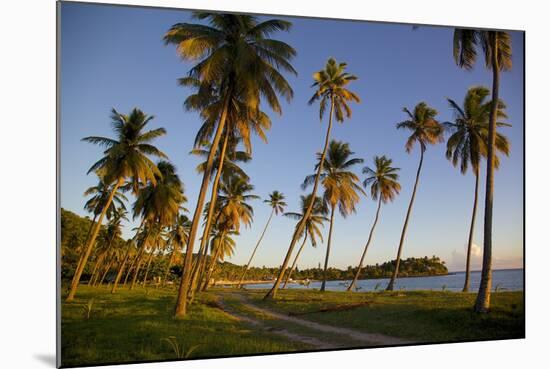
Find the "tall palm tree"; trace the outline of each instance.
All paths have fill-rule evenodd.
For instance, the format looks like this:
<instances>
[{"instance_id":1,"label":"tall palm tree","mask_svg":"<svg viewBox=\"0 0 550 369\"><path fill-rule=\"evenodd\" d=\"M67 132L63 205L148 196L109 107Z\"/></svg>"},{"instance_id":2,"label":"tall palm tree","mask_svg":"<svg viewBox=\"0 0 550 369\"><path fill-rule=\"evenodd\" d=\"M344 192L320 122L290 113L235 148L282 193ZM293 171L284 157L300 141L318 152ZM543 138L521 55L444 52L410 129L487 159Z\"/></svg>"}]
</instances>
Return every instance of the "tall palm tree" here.
<instances>
[{"instance_id":1,"label":"tall palm tree","mask_svg":"<svg viewBox=\"0 0 550 369\"><path fill-rule=\"evenodd\" d=\"M345 118L351 118L352 112L349 103L353 101L360 103L360 97L347 88L350 82L356 80L357 77L346 72L347 63L338 63L334 58L329 58L324 68L313 75L314 82L312 86L317 89L313 96L308 100L310 105L319 100L320 105L319 116L322 121L328 103L330 107L329 112L329 120L325 137L325 140L320 162L314 182L311 194L314 198L317 193L318 185L330 139L333 117L339 122L343 122ZM284 276L296 243L304 229L305 223L312 211L313 206L313 202L311 202L302 220L295 229L286 255L274 285L263 299L273 298L275 297Z\"/></svg>"},{"instance_id":2,"label":"tall palm tree","mask_svg":"<svg viewBox=\"0 0 550 369\"><path fill-rule=\"evenodd\" d=\"M212 231L210 246L211 261L204 280L203 290L207 289L218 261L223 261L226 256L230 256L234 254L234 250L236 246L236 243L232 236L240 234L237 231L233 230L231 226L227 223L217 223Z\"/></svg>"},{"instance_id":3,"label":"tall palm tree","mask_svg":"<svg viewBox=\"0 0 550 369\"><path fill-rule=\"evenodd\" d=\"M237 288L240 288L243 281L258 248L267 230L273 216L274 215L278 215L284 211L284 209L287 205L285 201L284 202L285 197L280 191L274 191L269 194L269 199L264 200L264 203L268 203L272 210L271 209L270 215L262 232L245 267L241 276L238 283Z\"/></svg>"},{"instance_id":4,"label":"tall palm tree","mask_svg":"<svg viewBox=\"0 0 550 369\"><path fill-rule=\"evenodd\" d=\"M297 74L289 61L297 54L292 47L281 41L269 38L272 33L290 30L291 22L275 19L260 22L256 16L217 13L195 12L192 17L199 20L205 20L209 24L194 24L180 23L173 25L164 37L165 44L175 44L181 57L198 63L189 71L189 79L198 80L199 93L187 106L201 111L212 102L210 91L214 89L219 101L219 116L207 161L192 222L182 276L175 309L175 318L181 318L186 315L188 290L191 283L191 267L194 244L209 182L209 174L224 131L229 109L237 101L244 102L250 112L258 112L261 98L277 113L281 113L278 94L289 100L294 96L292 89L279 70Z\"/></svg>"},{"instance_id":5,"label":"tall palm tree","mask_svg":"<svg viewBox=\"0 0 550 369\"><path fill-rule=\"evenodd\" d=\"M92 276L90 280L90 284L95 285L99 281L100 277L101 264L103 263L108 254L112 251L111 248L116 239L120 237L122 233L121 228L121 224L123 220L128 221L127 212L124 208L119 208L114 211L105 231L105 235L104 250L99 255L93 270L97 272L97 273L92 272Z\"/></svg>"},{"instance_id":6,"label":"tall palm tree","mask_svg":"<svg viewBox=\"0 0 550 369\"><path fill-rule=\"evenodd\" d=\"M218 199L216 213L216 220L215 224L217 229L225 233L232 231L238 233L240 230L241 223L248 227L252 223L253 217L253 208L248 202L251 200L258 199L259 197L250 193L255 187L248 182L248 179L232 174L224 175L220 185L220 192ZM213 266L217 261L216 255L211 255L210 266L209 270L212 270ZM202 290L206 290L210 278L207 277L203 282L203 286Z\"/></svg>"},{"instance_id":7,"label":"tall palm tree","mask_svg":"<svg viewBox=\"0 0 550 369\"><path fill-rule=\"evenodd\" d=\"M157 165L159 173L156 177L156 183L148 182L147 185L140 190L133 206L134 217L140 216L147 222L148 228L148 232L153 232L153 241L158 237L163 227L171 225L173 221L178 214L182 206L187 200L184 194L184 188L173 164L166 161L160 161ZM141 265L142 258L139 258L134 274L131 286L133 288L136 282ZM147 246L147 242L142 243L142 251ZM148 240L149 236L148 234L145 239Z\"/></svg>"},{"instance_id":8,"label":"tall palm tree","mask_svg":"<svg viewBox=\"0 0 550 369\"><path fill-rule=\"evenodd\" d=\"M112 185L105 183L101 177L100 177L97 185L89 187L84 193L84 196L91 196L86 202L84 206L85 210L93 214L93 217L84 242L87 242L94 226L97 218L101 213L108 199L112 189ZM120 187L114 194L113 199L106 212L106 218L110 219L112 214L119 208L126 209L124 202L128 200L122 191L127 189L126 188ZM77 265L77 270L81 263L85 254L80 247L80 256Z\"/></svg>"},{"instance_id":9,"label":"tall palm tree","mask_svg":"<svg viewBox=\"0 0 550 369\"><path fill-rule=\"evenodd\" d=\"M171 267L176 260L178 256L182 251L187 241L188 236L191 223L186 215L179 215L174 223L171 228L170 233L170 240L171 252L169 260L165 272L163 283L166 283L169 272Z\"/></svg>"},{"instance_id":10,"label":"tall palm tree","mask_svg":"<svg viewBox=\"0 0 550 369\"><path fill-rule=\"evenodd\" d=\"M320 290L325 292L326 286L327 272L330 253L335 212L336 206L344 219L350 214L355 212L355 207L360 199L360 194L365 194L361 187L359 177L349 169L358 164L363 163L363 159L350 157L355 153L350 150L348 143L332 140L330 143L327 154L324 159L319 152L316 168L321 167L321 160L324 160L322 167L324 171L318 176L324 188L323 200L330 206L330 223L325 260L324 264L323 279ZM302 188L304 189L315 182L317 175L313 174L305 178Z\"/></svg>"},{"instance_id":11,"label":"tall palm tree","mask_svg":"<svg viewBox=\"0 0 550 369\"><path fill-rule=\"evenodd\" d=\"M237 163L241 162L245 163L251 160L250 153L237 150L237 146L243 139L234 135L230 135L231 130L229 128L238 120L243 110L236 111L230 109L227 132L224 136L222 147L217 153L214 159L214 163L210 175L214 177L209 205L207 208L206 218L197 259L193 266L190 287L188 290L189 297L189 301L193 301L199 276L205 267L208 242L214 217L217 200L219 183L222 173L231 173L242 177L248 179L248 175L243 171ZM206 158L210 152L196 147L191 153ZM197 166L198 173L204 173L206 169L207 163L206 161ZM203 125L213 126L213 123L208 123L208 119ZM197 138L202 134L206 135L201 128ZM244 107L245 112L247 107Z\"/></svg>"},{"instance_id":12,"label":"tall palm tree","mask_svg":"<svg viewBox=\"0 0 550 369\"><path fill-rule=\"evenodd\" d=\"M317 246L317 238L319 238L322 243L323 241L322 233L320 228L324 226L324 222L329 220L326 216L328 213L328 207L325 201L321 197L316 197L315 202L310 215L306 221L303 232L303 241L294 259L283 285L283 289L285 288L292 275L292 274L296 267L299 258L308 238L314 248ZM290 212L284 213L284 216L300 221L304 216L313 196L311 194L307 196L308 197L301 195L301 213Z\"/></svg>"},{"instance_id":13,"label":"tall palm tree","mask_svg":"<svg viewBox=\"0 0 550 369\"><path fill-rule=\"evenodd\" d=\"M500 72L510 70L512 66L512 42L510 36L507 32L456 28L454 32L453 47L453 55L458 66L468 70L472 69L477 59L478 46L483 51L485 58L485 66L492 71L493 84L492 82L491 108L489 116L486 183L485 198L483 262L480 285L475 305L475 311L482 313L487 312L490 306L490 296L492 273L492 234L493 212L494 175L495 163L495 147L497 126L500 82Z\"/></svg>"},{"instance_id":14,"label":"tall palm tree","mask_svg":"<svg viewBox=\"0 0 550 369\"><path fill-rule=\"evenodd\" d=\"M456 168L459 164L462 175L466 173L470 164L475 177L474 201L468 239L466 263L466 272L463 292L469 292L471 251L473 240L478 199L479 175L479 168L482 157L488 157L488 131L492 102L487 100L490 94L489 89L478 86L469 89L464 99L462 107L452 99L447 99L455 117L454 122L447 122L443 124L453 132L447 142L446 156ZM495 149L509 156L509 143L506 137L497 132L495 142ZM505 106L501 100L498 107L497 114L497 119L508 118L504 112ZM498 157L494 156L494 168L498 168L499 162ZM509 124L498 122L496 127L509 126Z\"/></svg>"},{"instance_id":15,"label":"tall palm tree","mask_svg":"<svg viewBox=\"0 0 550 369\"><path fill-rule=\"evenodd\" d=\"M143 131L154 116L148 116L136 107L128 115L122 114L113 109L111 115L113 129L117 138L92 136L84 138L83 141L105 147L104 156L89 169L88 173L96 172L108 183L114 185L96 224L87 243L82 261L78 267L71 283L67 301L72 301L77 290L81 275L94 246L100 227L117 191L127 179L132 180L135 192L140 184L149 181L156 185L155 174L160 174L158 169L148 156L167 157L164 153L151 144L152 141L166 133L164 128Z\"/></svg>"},{"instance_id":16,"label":"tall palm tree","mask_svg":"<svg viewBox=\"0 0 550 369\"><path fill-rule=\"evenodd\" d=\"M347 290L352 291L360 275L365 257L370 244L379 218L379 214L382 202L385 204L394 200L401 190L401 186L398 181L399 177L398 172L401 168L392 167L392 160L384 156L374 156L374 168L367 167L363 168L363 173L368 177L363 181L363 185L366 189L370 184L370 190L371 196L374 201L378 200L378 203L375 218L373 223L361 257L358 266L355 276Z\"/></svg>"},{"instance_id":17,"label":"tall palm tree","mask_svg":"<svg viewBox=\"0 0 550 369\"><path fill-rule=\"evenodd\" d=\"M444 131L442 126L436 119L437 111L428 106L424 101L416 105L413 112L404 107L403 110L408 116L407 120L401 122L396 125L397 129L405 129L411 131L411 135L407 139L405 147L407 153L411 152L415 144L418 144L420 148L420 159L416 175L416 179L406 215L405 220L400 239L396 260L395 269L386 290L393 291L395 281L398 275L401 255L408 224L414 202L425 153L428 145L436 144L443 141L443 135Z\"/></svg>"}]
</instances>

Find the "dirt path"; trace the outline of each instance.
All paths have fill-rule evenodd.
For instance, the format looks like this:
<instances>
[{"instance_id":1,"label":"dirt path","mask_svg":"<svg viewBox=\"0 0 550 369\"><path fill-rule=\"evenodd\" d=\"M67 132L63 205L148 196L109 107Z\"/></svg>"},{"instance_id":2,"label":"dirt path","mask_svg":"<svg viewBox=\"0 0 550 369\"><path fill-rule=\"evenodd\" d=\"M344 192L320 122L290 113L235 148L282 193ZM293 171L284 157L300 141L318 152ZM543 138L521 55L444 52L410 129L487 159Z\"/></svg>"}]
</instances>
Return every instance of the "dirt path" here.
<instances>
[{"instance_id":1,"label":"dirt path","mask_svg":"<svg viewBox=\"0 0 550 369\"><path fill-rule=\"evenodd\" d=\"M365 333L350 329L326 325L282 314L269 309L257 306L250 302L245 296L235 293L221 293L222 301L225 310L233 315L254 325L265 326L267 321L248 317L243 315L228 306L223 301L224 295L229 296L238 300L240 304L251 310L274 319L305 327L312 330L324 333L323 341L316 338L299 335L292 333L285 329L273 332L284 335L291 339L310 344L318 348L332 348L350 346L339 343L334 343L335 338L330 335L337 335L349 337L354 341L361 345L368 346L379 346L405 344L407 341L399 338L373 333Z\"/></svg>"},{"instance_id":2,"label":"dirt path","mask_svg":"<svg viewBox=\"0 0 550 369\"><path fill-rule=\"evenodd\" d=\"M223 295L220 295L221 299L219 302L223 310L237 319L245 322L258 328L280 335L284 336L294 342L300 342L312 346L317 349L329 349L342 347L342 345L322 341L316 338L298 334L291 332L287 329L270 327L266 321L255 319L245 315L228 305L224 300ZM254 308L250 305L242 302L243 305ZM233 295L231 296L239 297L238 295ZM239 301L242 301L240 297Z\"/></svg>"}]
</instances>

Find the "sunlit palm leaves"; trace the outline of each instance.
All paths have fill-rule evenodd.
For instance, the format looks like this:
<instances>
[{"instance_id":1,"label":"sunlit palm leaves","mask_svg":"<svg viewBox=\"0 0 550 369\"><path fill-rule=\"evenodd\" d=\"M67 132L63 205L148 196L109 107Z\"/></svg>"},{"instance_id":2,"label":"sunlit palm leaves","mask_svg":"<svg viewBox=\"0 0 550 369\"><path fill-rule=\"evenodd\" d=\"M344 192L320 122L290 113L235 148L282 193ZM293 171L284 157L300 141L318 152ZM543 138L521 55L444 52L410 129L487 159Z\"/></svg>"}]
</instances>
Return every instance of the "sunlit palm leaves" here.
<instances>
[{"instance_id":1,"label":"sunlit palm leaves","mask_svg":"<svg viewBox=\"0 0 550 369\"><path fill-rule=\"evenodd\" d=\"M322 120L327 107L333 98L334 106L334 112L336 121L343 122L344 118L350 118L352 114L351 108L349 106L349 102L360 102L359 96L353 92L346 88L351 81L357 80L357 77L346 72L347 63L337 63L336 59L331 58L327 62L325 68L313 74L314 82L312 86L318 89L308 102L310 105L319 100L320 106L319 115Z\"/></svg>"},{"instance_id":2,"label":"sunlit palm leaves","mask_svg":"<svg viewBox=\"0 0 550 369\"><path fill-rule=\"evenodd\" d=\"M363 181L363 185L366 189L370 184L370 193L373 200L378 200L379 196L380 196L382 202L386 203L393 200L399 193L401 189L401 186L398 181L399 177L398 172L401 168L392 167L392 160L384 156L374 156L374 168L366 167L363 168L363 174L367 174L367 178Z\"/></svg>"},{"instance_id":3,"label":"sunlit palm leaves","mask_svg":"<svg viewBox=\"0 0 550 369\"><path fill-rule=\"evenodd\" d=\"M488 140L489 117L491 108L491 101L486 99L490 96L490 91L484 87L472 87L468 91L461 106L452 99L447 99L454 113L455 118L453 122L447 122L443 124L452 132L447 142L446 156L455 166L459 165L462 173L465 173L470 165L475 173L478 173L482 156L486 159L488 150L487 144ZM495 146L497 150L508 156L510 148L507 138L498 132L496 134ZM498 105L497 118L502 119L508 118L504 111L505 107L504 102L500 101ZM509 126L511 125L501 122L497 122L497 127ZM498 168L499 164L498 156L495 156L495 167Z\"/></svg>"}]
</instances>

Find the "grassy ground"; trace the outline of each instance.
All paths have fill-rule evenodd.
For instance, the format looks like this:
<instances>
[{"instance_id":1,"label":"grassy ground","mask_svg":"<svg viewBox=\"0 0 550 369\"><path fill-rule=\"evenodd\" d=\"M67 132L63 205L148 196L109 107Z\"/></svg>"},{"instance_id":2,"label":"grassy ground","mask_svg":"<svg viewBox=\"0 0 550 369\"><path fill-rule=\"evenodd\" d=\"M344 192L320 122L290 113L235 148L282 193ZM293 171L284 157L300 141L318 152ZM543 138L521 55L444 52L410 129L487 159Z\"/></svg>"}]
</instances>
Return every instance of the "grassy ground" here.
<instances>
[{"instance_id":1,"label":"grassy ground","mask_svg":"<svg viewBox=\"0 0 550 369\"><path fill-rule=\"evenodd\" d=\"M438 292L428 291L353 293L343 292L320 292L309 290L284 290L279 292L276 300L262 301L264 291L248 291L247 294L252 301L259 306L287 313L298 313L297 317L329 325L349 328L365 332L382 334L410 339L421 342L432 342L519 338L524 337L524 317L523 292L501 292L492 294L491 310L489 314L481 315L474 313L472 309L476 295L472 293ZM368 305L345 311L325 312L315 312L321 309L367 301Z\"/></svg>"},{"instance_id":2,"label":"grassy ground","mask_svg":"<svg viewBox=\"0 0 550 369\"><path fill-rule=\"evenodd\" d=\"M94 289L81 285L74 302L62 304L62 366L71 366L89 364L175 359L182 358L189 354L191 358L303 350L310 348L306 345L292 342L266 331L252 330L250 326L235 319L219 309L207 304L214 298L211 294L204 295L191 307L189 317L182 321L172 320L172 310L175 304L175 290L151 289L147 291L141 288L131 291L122 289L112 296L106 288ZM92 300L90 317L87 318L87 304ZM172 343L177 343L178 355Z\"/></svg>"},{"instance_id":3,"label":"grassy ground","mask_svg":"<svg viewBox=\"0 0 550 369\"><path fill-rule=\"evenodd\" d=\"M523 292L501 292L492 294L492 308L489 314L479 315L472 312L475 294L424 291L363 293L329 292L322 293L311 290L281 290L276 300L262 301L265 291L250 290L216 289L201 295L191 307L188 317L181 321L172 320L172 312L175 302L176 290L138 288L132 291L122 289L113 296L107 288L90 288L81 285L74 303L62 303L62 366L92 364L208 357L309 350L316 347L275 334L276 329L283 329L291 333L316 338L350 347L358 345L349 337L323 333L315 330L270 317L243 305L236 293L244 294L247 301L259 307L283 313L297 313L296 317L328 325L347 328L366 333L377 333L407 339L414 342L431 342L518 338L524 337ZM243 316L262 322L260 327L238 320L222 310L214 302L220 300L222 295L225 305ZM344 311L317 312L321 309L364 302L368 305Z\"/></svg>"}]
</instances>

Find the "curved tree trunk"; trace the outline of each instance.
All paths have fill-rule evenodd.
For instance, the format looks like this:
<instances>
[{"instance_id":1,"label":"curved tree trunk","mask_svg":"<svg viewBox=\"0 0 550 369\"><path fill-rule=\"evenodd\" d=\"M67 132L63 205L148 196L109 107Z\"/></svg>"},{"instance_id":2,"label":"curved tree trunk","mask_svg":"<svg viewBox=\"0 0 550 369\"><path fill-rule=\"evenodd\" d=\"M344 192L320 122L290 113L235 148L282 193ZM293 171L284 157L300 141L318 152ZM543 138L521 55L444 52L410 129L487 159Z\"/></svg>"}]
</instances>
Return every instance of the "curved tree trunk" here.
<instances>
[{"instance_id":1,"label":"curved tree trunk","mask_svg":"<svg viewBox=\"0 0 550 369\"><path fill-rule=\"evenodd\" d=\"M274 209L273 208L270 215L261 235L256 244L252 254L251 255L248 262L245 267L243 272L240 278L238 283L237 288L240 288L243 281L245 277L246 273L249 268L254 256L267 230L271 220L274 213Z\"/></svg>"},{"instance_id":2,"label":"curved tree trunk","mask_svg":"<svg viewBox=\"0 0 550 369\"><path fill-rule=\"evenodd\" d=\"M118 284L122 276L123 271L128 259L129 259L130 252L133 242L130 242L127 249L125 256L119 267L119 269L115 278L112 289L111 288L111 293L115 293L118 286ZM142 228L145 221L143 218L136 232L132 241L136 240Z\"/></svg>"},{"instance_id":3,"label":"curved tree trunk","mask_svg":"<svg viewBox=\"0 0 550 369\"><path fill-rule=\"evenodd\" d=\"M470 278L471 251L472 246L473 242L473 236L474 232L476 215L478 199L479 172L477 171L475 174L475 189L474 202L470 227L469 234L467 252L467 256L465 276L465 281L463 289L463 292L469 292Z\"/></svg>"},{"instance_id":4,"label":"curved tree trunk","mask_svg":"<svg viewBox=\"0 0 550 369\"><path fill-rule=\"evenodd\" d=\"M143 286L145 287L147 283L149 273L151 264L153 258L154 252L152 251L147 264L145 275L143 281Z\"/></svg>"},{"instance_id":5,"label":"curved tree trunk","mask_svg":"<svg viewBox=\"0 0 550 369\"><path fill-rule=\"evenodd\" d=\"M295 258L283 285L282 289L285 289L291 277L293 272L296 268L297 262L302 251L303 250L307 240L307 232L304 232L305 234L303 241L295 257Z\"/></svg>"},{"instance_id":6,"label":"curved tree trunk","mask_svg":"<svg viewBox=\"0 0 550 369\"><path fill-rule=\"evenodd\" d=\"M96 239L99 233L103 220L116 192L123 182L123 178L119 178L113 188L96 224L95 225L90 238L85 249L86 250L82 261L75 272L75 274L71 283L70 290L66 300L68 302L73 301L79 284L82 273L90 255L94 247Z\"/></svg>"},{"instance_id":7,"label":"curved tree trunk","mask_svg":"<svg viewBox=\"0 0 550 369\"><path fill-rule=\"evenodd\" d=\"M115 261L115 257L112 257L109 262L106 268L102 274L97 284L97 286L101 286L103 282Z\"/></svg>"},{"instance_id":8,"label":"curved tree trunk","mask_svg":"<svg viewBox=\"0 0 550 369\"><path fill-rule=\"evenodd\" d=\"M347 291L352 291L355 286L360 275L361 271L367 252L369 246L371 242L375 227L376 227L379 216L379 212L381 207L382 197L380 193L379 197L377 209L374 221L370 231L369 236L360 260L357 271L355 275L353 280L347 289Z\"/></svg>"},{"instance_id":9,"label":"curved tree trunk","mask_svg":"<svg viewBox=\"0 0 550 369\"><path fill-rule=\"evenodd\" d=\"M106 250L99 255L98 254L97 259L92 270L92 273L88 282L88 285L93 285L95 281L98 277L97 275L106 253Z\"/></svg>"},{"instance_id":10,"label":"curved tree trunk","mask_svg":"<svg viewBox=\"0 0 550 369\"><path fill-rule=\"evenodd\" d=\"M205 291L208 289L212 275L216 266L218 257L219 257L219 250L216 250L213 255L212 258L208 271L206 275L204 283L202 287L201 291Z\"/></svg>"},{"instance_id":11,"label":"curved tree trunk","mask_svg":"<svg viewBox=\"0 0 550 369\"><path fill-rule=\"evenodd\" d=\"M334 219L335 205L333 205L331 211L330 223L328 239L327 244L326 256L325 258L323 274L323 279L320 290L322 292L324 292L326 288L327 274L328 262L330 254L331 245L333 228Z\"/></svg>"},{"instance_id":12,"label":"curved tree trunk","mask_svg":"<svg viewBox=\"0 0 550 369\"><path fill-rule=\"evenodd\" d=\"M488 312L490 305L490 298L492 279L492 232L493 210L494 172L494 152L496 132L496 124L499 94L499 69L498 56L499 52L498 47L498 37L496 31L491 31L492 36L492 66L493 76L492 97L488 135L488 152L486 182L484 228L483 262L479 290L474 308L476 312L483 313Z\"/></svg>"},{"instance_id":13,"label":"curved tree trunk","mask_svg":"<svg viewBox=\"0 0 550 369\"><path fill-rule=\"evenodd\" d=\"M180 283L174 314L174 318L182 318L186 315L187 309L187 297L190 286L192 260L194 244L200 220L209 183L209 178L215 155L218 148L221 136L224 129L227 116L231 93L229 90L225 99L222 111L211 149L207 158L207 162L200 189L188 239L183 269L182 277Z\"/></svg>"},{"instance_id":14,"label":"curved tree trunk","mask_svg":"<svg viewBox=\"0 0 550 369\"><path fill-rule=\"evenodd\" d=\"M89 228L84 242L87 243L88 241L93 228L96 222L97 217L98 215L94 213L94 218L93 216L92 222ZM77 266L75 270L79 268L84 256L85 252L84 251L86 250L83 249L79 258L78 263L77 261Z\"/></svg>"},{"instance_id":15,"label":"curved tree trunk","mask_svg":"<svg viewBox=\"0 0 550 369\"><path fill-rule=\"evenodd\" d=\"M212 225L213 216L215 211L215 206L217 201L218 189L226 153L229 136L229 131L227 130L224 135L224 139L219 157L219 161L211 192L211 198L208 210L207 220L204 229L200 247L195 265L192 271L191 283L191 287L189 290L189 297L190 301L193 301L197 287L199 267L202 261L202 251L206 246Z\"/></svg>"},{"instance_id":16,"label":"curved tree trunk","mask_svg":"<svg viewBox=\"0 0 550 369\"><path fill-rule=\"evenodd\" d=\"M331 95L331 101L329 118L329 122L326 133L324 146L320 160L319 167L316 174L312 192L312 198L311 202L306 210L302 219L299 223L295 230L286 255L278 275L274 284L270 290L265 296L264 299L274 298L276 295L288 266L293 250L298 239L305 226L305 219L308 219L311 214L315 201L315 197L317 192L319 180L323 167L326 154L330 139L330 135L332 124L334 105L334 97Z\"/></svg>"},{"instance_id":17,"label":"curved tree trunk","mask_svg":"<svg viewBox=\"0 0 550 369\"><path fill-rule=\"evenodd\" d=\"M386 289L388 291L393 291L395 281L398 275L401 255L404 241L409 220L412 209L414 202L418 184L422 166L424 154L424 150L421 146L421 153L419 165L417 171L415 183L412 194L408 209L406 215L405 222L402 231L396 259L396 266L389 283Z\"/></svg>"}]
</instances>

